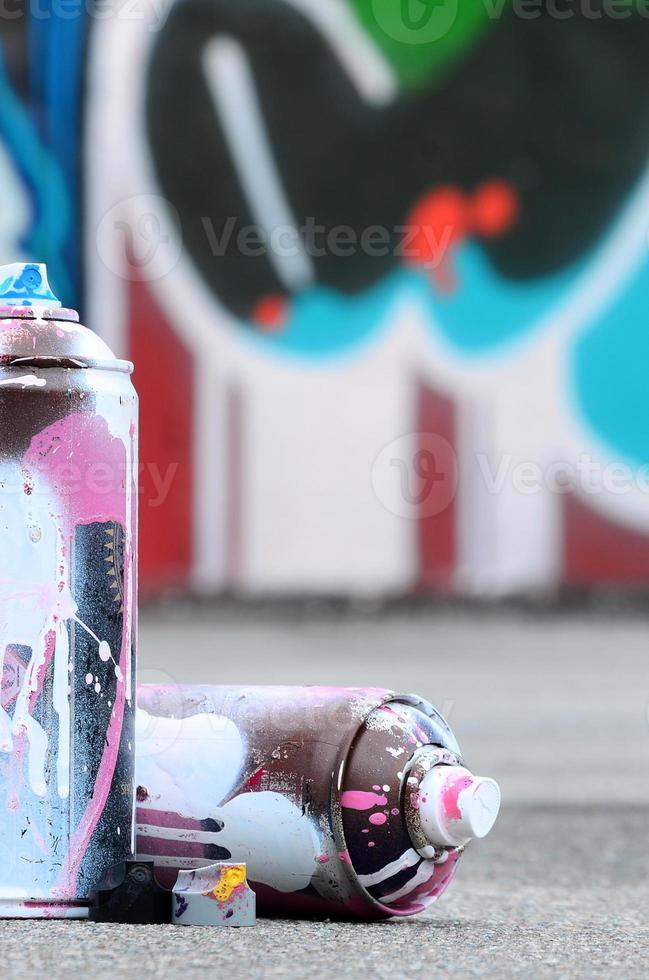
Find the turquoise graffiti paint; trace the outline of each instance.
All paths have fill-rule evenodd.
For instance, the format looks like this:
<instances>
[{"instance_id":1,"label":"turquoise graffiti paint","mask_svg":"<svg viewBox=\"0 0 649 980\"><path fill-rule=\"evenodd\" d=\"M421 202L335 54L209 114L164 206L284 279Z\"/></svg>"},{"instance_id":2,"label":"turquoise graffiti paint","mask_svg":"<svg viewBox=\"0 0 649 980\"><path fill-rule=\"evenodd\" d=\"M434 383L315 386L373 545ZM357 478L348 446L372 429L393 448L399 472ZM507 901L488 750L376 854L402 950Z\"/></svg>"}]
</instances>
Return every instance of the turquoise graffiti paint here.
<instances>
[{"instance_id":1,"label":"turquoise graffiti paint","mask_svg":"<svg viewBox=\"0 0 649 980\"><path fill-rule=\"evenodd\" d=\"M647 368L649 361L649 332L647 328L647 306L649 294L649 258L642 264L631 281L606 311L588 327L577 341L570 355L569 387L574 396L576 410L602 441L614 452L633 464L649 463L649 428L647 424L648 391Z\"/></svg>"}]
</instances>

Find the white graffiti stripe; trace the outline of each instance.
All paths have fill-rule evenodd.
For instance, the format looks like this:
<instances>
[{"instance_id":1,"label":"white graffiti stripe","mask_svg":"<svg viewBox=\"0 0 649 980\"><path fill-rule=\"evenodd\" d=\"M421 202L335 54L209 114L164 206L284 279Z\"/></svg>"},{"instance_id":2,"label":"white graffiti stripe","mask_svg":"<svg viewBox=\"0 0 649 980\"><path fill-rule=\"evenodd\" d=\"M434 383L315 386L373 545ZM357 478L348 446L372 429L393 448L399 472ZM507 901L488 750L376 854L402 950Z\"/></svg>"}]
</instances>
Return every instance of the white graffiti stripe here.
<instances>
[{"instance_id":1,"label":"white graffiti stripe","mask_svg":"<svg viewBox=\"0 0 649 980\"><path fill-rule=\"evenodd\" d=\"M359 881L364 887L369 887L378 884L387 879L415 865L421 858L417 851L411 848L398 858L378 871L371 874L357 876Z\"/></svg>"},{"instance_id":2,"label":"white graffiti stripe","mask_svg":"<svg viewBox=\"0 0 649 980\"><path fill-rule=\"evenodd\" d=\"M394 100L398 91L398 82L396 74L389 63L362 28L353 11L344 0L288 0L288 2L310 20L325 38L337 56L341 65L357 88L361 96L369 103L375 105L384 105Z\"/></svg>"},{"instance_id":3,"label":"white graffiti stripe","mask_svg":"<svg viewBox=\"0 0 649 980\"><path fill-rule=\"evenodd\" d=\"M413 891L420 885L425 883L432 877L435 872L436 866L433 862L424 861L414 876L400 889L388 895L382 897L381 900L384 904L390 904L409 894Z\"/></svg>"},{"instance_id":4,"label":"white graffiti stripe","mask_svg":"<svg viewBox=\"0 0 649 980\"><path fill-rule=\"evenodd\" d=\"M203 65L210 92L255 223L270 236L277 230L296 229L291 236L291 247L283 250L271 247L267 253L277 275L288 290L297 292L312 284L315 278L312 264L297 233L297 223L286 195L273 156L272 148L265 126L256 91L255 81L245 49L237 40L224 35L216 37L206 45L203 55Z\"/></svg>"}]
</instances>

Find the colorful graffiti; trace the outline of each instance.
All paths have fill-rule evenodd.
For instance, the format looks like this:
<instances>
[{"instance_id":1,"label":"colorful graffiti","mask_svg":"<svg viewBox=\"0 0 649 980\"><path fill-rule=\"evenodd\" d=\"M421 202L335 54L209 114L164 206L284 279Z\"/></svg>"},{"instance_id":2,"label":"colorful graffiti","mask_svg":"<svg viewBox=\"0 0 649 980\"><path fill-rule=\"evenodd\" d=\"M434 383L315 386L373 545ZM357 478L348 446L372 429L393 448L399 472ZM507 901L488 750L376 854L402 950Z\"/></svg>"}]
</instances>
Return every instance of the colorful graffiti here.
<instances>
[{"instance_id":1,"label":"colorful graffiti","mask_svg":"<svg viewBox=\"0 0 649 980\"><path fill-rule=\"evenodd\" d=\"M630 5L613 18L603 0L590 0L588 10L565 0L523 11L515 2L426 3L421 0L168 0L160 6L129 4L129 15L91 20L84 89L85 316L116 349L137 359L143 442L142 572L146 589L174 586L204 591L388 593L427 589L503 592L602 582L643 582L649 577L649 520L642 328L649 263L649 119L645 101L647 21ZM83 49L83 30L77 25L74 51ZM69 181L70 158L57 161Z\"/></svg>"},{"instance_id":2,"label":"colorful graffiti","mask_svg":"<svg viewBox=\"0 0 649 980\"><path fill-rule=\"evenodd\" d=\"M81 167L80 128L81 85L85 35L85 18L79 17L61 19L47 3L40 8L38 17L30 17L22 7L0 27L0 164L8 206L3 207L0 222L0 260L6 263L25 257L47 262L57 289L68 298L69 305L77 304L80 294L81 231L79 213L79 187ZM66 68L62 72L60 59L64 58Z\"/></svg>"}]
</instances>

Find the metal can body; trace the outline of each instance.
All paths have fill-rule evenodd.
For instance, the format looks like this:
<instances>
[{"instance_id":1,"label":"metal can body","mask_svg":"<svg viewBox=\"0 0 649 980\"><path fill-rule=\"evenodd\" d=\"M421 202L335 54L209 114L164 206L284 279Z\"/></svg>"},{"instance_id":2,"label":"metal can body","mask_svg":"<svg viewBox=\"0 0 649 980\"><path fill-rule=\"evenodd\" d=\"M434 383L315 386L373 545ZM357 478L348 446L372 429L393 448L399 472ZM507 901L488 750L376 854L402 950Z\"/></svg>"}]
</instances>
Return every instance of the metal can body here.
<instances>
[{"instance_id":1,"label":"metal can body","mask_svg":"<svg viewBox=\"0 0 649 980\"><path fill-rule=\"evenodd\" d=\"M223 860L244 861L262 913L337 916L368 919L419 913L441 894L454 874L462 848L416 847L416 762L423 752L450 763L459 759L459 748L446 722L426 701L380 689L293 688L289 687L141 686L138 691L137 746L137 857L156 861L158 880L170 887L178 870Z\"/></svg>"},{"instance_id":2,"label":"metal can body","mask_svg":"<svg viewBox=\"0 0 649 980\"><path fill-rule=\"evenodd\" d=\"M135 639L136 635L137 398L129 377L132 364L116 361L107 347L79 322L73 310L0 309L0 741L0 915L83 917L87 895L110 867L131 857L133 848Z\"/></svg>"}]
</instances>

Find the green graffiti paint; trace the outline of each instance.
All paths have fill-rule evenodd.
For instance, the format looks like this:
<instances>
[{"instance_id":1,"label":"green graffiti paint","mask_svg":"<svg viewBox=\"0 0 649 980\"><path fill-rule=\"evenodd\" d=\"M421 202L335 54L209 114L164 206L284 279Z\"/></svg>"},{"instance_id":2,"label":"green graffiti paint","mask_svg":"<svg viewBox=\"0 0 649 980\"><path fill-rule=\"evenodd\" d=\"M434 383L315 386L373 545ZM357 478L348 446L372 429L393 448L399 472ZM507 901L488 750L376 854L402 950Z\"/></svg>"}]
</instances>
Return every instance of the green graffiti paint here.
<instances>
[{"instance_id":1,"label":"green graffiti paint","mask_svg":"<svg viewBox=\"0 0 649 980\"><path fill-rule=\"evenodd\" d=\"M404 87L412 87L427 82L450 69L492 26L496 26L500 18L510 8L511 0L389 0L349 0L356 12L358 19L393 66Z\"/></svg>"}]
</instances>

